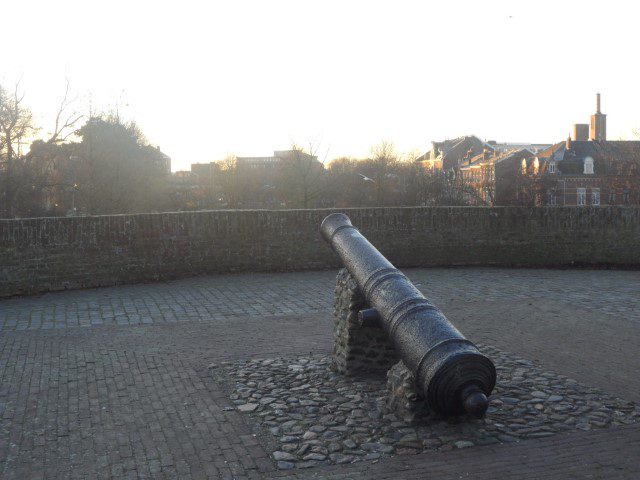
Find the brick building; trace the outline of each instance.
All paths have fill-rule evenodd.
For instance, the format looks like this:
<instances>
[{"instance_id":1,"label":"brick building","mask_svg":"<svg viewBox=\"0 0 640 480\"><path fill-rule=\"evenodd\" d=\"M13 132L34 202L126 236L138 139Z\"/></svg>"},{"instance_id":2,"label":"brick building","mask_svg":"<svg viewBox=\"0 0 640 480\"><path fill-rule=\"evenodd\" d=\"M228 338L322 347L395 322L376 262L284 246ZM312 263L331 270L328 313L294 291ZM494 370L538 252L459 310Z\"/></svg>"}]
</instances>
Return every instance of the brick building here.
<instances>
[{"instance_id":1,"label":"brick building","mask_svg":"<svg viewBox=\"0 0 640 480\"><path fill-rule=\"evenodd\" d=\"M538 205L620 205L640 203L640 141L611 141L606 139L606 116L600 111L600 94L597 94L596 112L591 118L590 124L575 124L573 130L573 137L550 146L539 153L526 148L503 153L493 150L485 149L483 153L463 161L459 169L463 179L476 193L470 196L470 204L511 205L515 204Z\"/></svg>"},{"instance_id":2,"label":"brick building","mask_svg":"<svg viewBox=\"0 0 640 480\"><path fill-rule=\"evenodd\" d=\"M492 140L488 141L484 141L474 135L469 135L450 140L438 142L432 142L432 146L430 150L415 160L422 164L425 168L432 169L439 169L447 171L457 171L460 167L467 165L471 162L477 162L479 158L486 159L487 153L491 156L500 157L518 150L526 149L534 153L537 153L550 147L552 144L512 143L500 143Z\"/></svg>"},{"instance_id":3,"label":"brick building","mask_svg":"<svg viewBox=\"0 0 640 480\"><path fill-rule=\"evenodd\" d=\"M488 149L494 151L490 145L474 135L469 135L450 140L446 140L439 142L432 142L432 146L430 150L415 160L422 164L425 168L448 171L457 169L461 164Z\"/></svg>"},{"instance_id":4,"label":"brick building","mask_svg":"<svg viewBox=\"0 0 640 480\"><path fill-rule=\"evenodd\" d=\"M544 171L546 179L547 204L556 205L614 205L637 204L639 200L638 177L640 162L640 141L610 141L604 140L574 141L569 137L567 141L555 145L540 155L540 159L546 166Z\"/></svg>"},{"instance_id":5,"label":"brick building","mask_svg":"<svg viewBox=\"0 0 640 480\"><path fill-rule=\"evenodd\" d=\"M463 183L467 188L467 202L472 205L493 205L530 204L529 198L532 192L531 178L540 174L540 164L535 155L531 150L525 148L506 152L495 152L487 150L460 166L458 174Z\"/></svg>"}]
</instances>

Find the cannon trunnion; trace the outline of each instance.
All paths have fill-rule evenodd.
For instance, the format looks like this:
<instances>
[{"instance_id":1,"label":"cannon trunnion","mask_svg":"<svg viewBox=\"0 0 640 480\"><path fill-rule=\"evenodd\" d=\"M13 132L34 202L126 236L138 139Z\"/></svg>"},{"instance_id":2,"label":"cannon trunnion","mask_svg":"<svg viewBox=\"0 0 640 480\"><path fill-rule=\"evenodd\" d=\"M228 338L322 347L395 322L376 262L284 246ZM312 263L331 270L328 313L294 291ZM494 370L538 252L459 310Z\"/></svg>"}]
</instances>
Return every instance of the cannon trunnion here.
<instances>
[{"instance_id":1,"label":"cannon trunnion","mask_svg":"<svg viewBox=\"0 0 640 480\"><path fill-rule=\"evenodd\" d=\"M495 386L496 376L495 365L484 355L451 324L440 310L434 305L357 230L345 214L335 213L326 217L321 226L322 235L340 257L360 288L371 309L362 311L359 317L363 323L378 322L388 335L400 357L415 377L417 388L423 392L429 406L433 410L444 415L458 415L466 412L477 417L484 415L488 406L488 397Z\"/></svg>"}]
</instances>

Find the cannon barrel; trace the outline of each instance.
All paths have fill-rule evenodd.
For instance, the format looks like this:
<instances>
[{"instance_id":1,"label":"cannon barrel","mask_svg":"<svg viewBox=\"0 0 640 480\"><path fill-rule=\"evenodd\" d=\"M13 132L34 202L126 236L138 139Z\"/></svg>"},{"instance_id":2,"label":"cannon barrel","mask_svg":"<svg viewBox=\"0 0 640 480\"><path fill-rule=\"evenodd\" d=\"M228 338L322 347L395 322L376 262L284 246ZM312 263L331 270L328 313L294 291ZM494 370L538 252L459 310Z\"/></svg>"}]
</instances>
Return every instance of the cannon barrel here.
<instances>
[{"instance_id":1,"label":"cannon barrel","mask_svg":"<svg viewBox=\"0 0 640 480\"><path fill-rule=\"evenodd\" d=\"M442 312L434 305L356 229L345 214L335 213L326 217L321 224L321 234L340 257L360 288L369 306L377 310L382 325L402 360L414 376L417 388L423 392L429 408L444 415L457 415L465 412L478 417L484 415L488 406L488 397L495 386L496 376L495 366L489 358L479 352L475 345L464 337L446 318Z\"/></svg>"}]
</instances>

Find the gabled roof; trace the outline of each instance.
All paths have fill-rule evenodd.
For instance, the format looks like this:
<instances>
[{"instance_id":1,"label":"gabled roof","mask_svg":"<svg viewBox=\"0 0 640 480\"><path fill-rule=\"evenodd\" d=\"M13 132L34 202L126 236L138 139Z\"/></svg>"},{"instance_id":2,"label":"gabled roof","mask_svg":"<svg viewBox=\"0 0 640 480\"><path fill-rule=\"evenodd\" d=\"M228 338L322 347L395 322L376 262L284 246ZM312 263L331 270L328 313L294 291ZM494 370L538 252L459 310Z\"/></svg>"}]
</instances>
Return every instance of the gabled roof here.
<instances>
[{"instance_id":1,"label":"gabled roof","mask_svg":"<svg viewBox=\"0 0 640 480\"><path fill-rule=\"evenodd\" d=\"M437 149L440 153L443 165L443 168L447 169L453 167L457 167L461 164L462 160L469 159L481 153L486 149L492 152L494 151L493 147L474 135L470 135L451 140L446 140L443 142L433 142L434 150Z\"/></svg>"},{"instance_id":2,"label":"gabled roof","mask_svg":"<svg viewBox=\"0 0 640 480\"><path fill-rule=\"evenodd\" d=\"M571 141L569 150L565 142L561 142L539 153L539 157L548 161L553 160L557 162L560 173L567 174L582 174L584 170L584 161L588 156L594 160L595 173L613 173L615 164L629 165L634 164L640 166L640 141Z\"/></svg>"},{"instance_id":3,"label":"gabled roof","mask_svg":"<svg viewBox=\"0 0 640 480\"><path fill-rule=\"evenodd\" d=\"M523 158L530 158L535 156L534 152L526 148L522 148L524 149L515 150L508 152L504 155L496 159L495 163L500 163L517 157L519 161Z\"/></svg>"},{"instance_id":4,"label":"gabled roof","mask_svg":"<svg viewBox=\"0 0 640 480\"><path fill-rule=\"evenodd\" d=\"M461 170L471 169L470 168L499 163L516 157L520 160L524 157L529 158L536 155L528 149L524 148L522 149L516 149L506 152L497 154L487 158L482 154L477 155L471 159L469 163L461 166Z\"/></svg>"},{"instance_id":5,"label":"gabled roof","mask_svg":"<svg viewBox=\"0 0 640 480\"><path fill-rule=\"evenodd\" d=\"M565 155L571 151L578 158L592 157L594 160L603 159L637 162L640 162L640 141L575 141L571 143L571 148Z\"/></svg>"},{"instance_id":6,"label":"gabled roof","mask_svg":"<svg viewBox=\"0 0 640 480\"><path fill-rule=\"evenodd\" d=\"M538 153L538 157L541 159L550 160L554 160L558 161L561 160L564 153L565 142L562 142L555 144L544 150Z\"/></svg>"}]
</instances>

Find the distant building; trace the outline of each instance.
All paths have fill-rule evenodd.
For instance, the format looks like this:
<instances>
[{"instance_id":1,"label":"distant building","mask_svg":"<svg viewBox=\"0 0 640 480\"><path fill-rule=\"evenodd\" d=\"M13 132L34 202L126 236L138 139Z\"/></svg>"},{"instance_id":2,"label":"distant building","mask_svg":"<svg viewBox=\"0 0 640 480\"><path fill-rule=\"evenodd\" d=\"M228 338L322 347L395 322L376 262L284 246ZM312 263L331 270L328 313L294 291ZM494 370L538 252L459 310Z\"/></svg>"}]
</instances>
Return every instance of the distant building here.
<instances>
[{"instance_id":1,"label":"distant building","mask_svg":"<svg viewBox=\"0 0 640 480\"><path fill-rule=\"evenodd\" d=\"M417 158L416 161L431 169L455 170L465 161L481 153L486 149L494 150L491 146L474 135L460 137L455 139L438 142L432 142L432 146L430 150L423 155Z\"/></svg>"},{"instance_id":2,"label":"distant building","mask_svg":"<svg viewBox=\"0 0 640 480\"><path fill-rule=\"evenodd\" d=\"M604 140L572 141L569 137L566 142L559 143L540 154L540 161L547 165L544 171L548 185L547 191L547 205L616 205L637 204L639 200L638 180L640 164L640 141L610 141Z\"/></svg>"},{"instance_id":3,"label":"distant building","mask_svg":"<svg viewBox=\"0 0 640 480\"><path fill-rule=\"evenodd\" d=\"M191 164L191 173L195 175L195 182L199 185L204 187L213 188L216 183L216 177L220 171L220 167L218 163L214 162L210 162L208 163L197 163Z\"/></svg>"},{"instance_id":4,"label":"distant building","mask_svg":"<svg viewBox=\"0 0 640 480\"><path fill-rule=\"evenodd\" d=\"M520 176L523 171L530 172L539 171L539 165L535 166L535 153L525 148L504 152L491 152L487 150L459 168L459 174L470 191L475 192L467 199L470 205L503 205L525 203L523 196L531 194L531 187L530 182L522 182Z\"/></svg>"},{"instance_id":5,"label":"distant building","mask_svg":"<svg viewBox=\"0 0 640 480\"><path fill-rule=\"evenodd\" d=\"M492 140L487 142L493 149L497 154L512 152L517 150L521 150L525 149L530 151L533 153L537 153L551 147L552 144L534 143L499 143Z\"/></svg>"},{"instance_id":6,"label":"distant building","mask_svg":"<svg viewBox=\"0 0 640 480\"><path fill-rule=\"evenodd\" d=\"M238 170L246 170L261 171L265 173L269 173L273 171L284 162L283 161L294 159L305 159L317 161L317 157L298 150L287 150L283 151L274 151L273 156L257 157L238 157L236 158Z\"/></svg>"},{"instance_id":7,"label":"distant building","mask_svg":"<svg viewBox=\"0 0 640 480\"><path fill-rule=\"evenodd\" d=\"M148 151L153 162L156 167L164 173L168 175L171 174L171 158L167 155L161 151L159 146L154 147L150 146L143 147Z\"/></svg>"},{"instance_id":8,"label":"distant building","mask_svg":"<svg viewBox=\"0 0 640 480\"><path fill-rule=\"evenodd\" d=\"M178 202L186 203L192 208L217 208L222 207L245 208L280 207L285 205L276 192L277 187L287 182L283 179L289 172L286 167L300 168L303 173L311 166L324 169L322 163L314 156L299 150L285 150L283 151L274 151L272 156L236 157L230 162L223 161L191 164L191 172L176 172L174 180Z\"/></svg>"},{"instance_id":9,"label":"distant building","mask_svg":"<svg viewBox=\"0 0 640 480\"><path fill-rule=\"evenodd\" d=\"M279 164L280 160L281 159L275 156L255 157L237 157L237 165L238 169L247 170L264 170L266 171L271 170Z\"/></svg>"},{"instance_id":10,"label":"distant building","mask_svg":"<svg viewBox=\"0 0 640 480\"><path fill-rule=\"evenodd\" d=\"M602 114L600 108L601 97L598 93L596 103L596 112L591 118L591 124L574 124L574 137L550 146L540 151L525 148L502 153L497 149L493 151L486 149L483 153L463 162L459 168L461 176L475 192L470 203L503 205L518 204L593 206L635 204L640 203L640 141L610 141L606 139L606 115Z\"/></svg>"},{"instance_id":11,"label":"distant building","mask_svg":"<svg viewBox=\"0 0 640 480\"><path fill-rule=\"evenodd\" d=\"M432 169L457 170L463 165L468 164L473 158L476 162L479 155L487 155L487 152L492 155L499 156L506 153L518 150L526 149L534 153L547 149L552 144L514 143L499 143L495 141L484 141L474 135L469 135L450 140L438 142L432 142L432 148L423 155L415 160L420 163L426 168Z\"/></svg>"},{"instance_id":12,"label":"distant building","mask_svg":"<svg viewBox=\"0 0 640 480\"><path fill-rule=\"evenodd\" d=\"M607 141L606 116L601 111L601 97L599 92L596 97L596 111L591 117L590 125L584 124L574 124L574 138L569 137L565 142L561 142L540 153L540 161L546 164L545 172L547 187L547 204L556 205L614 205L637 204L640 200L639 184L640 170L640 141Z\"/></svg>"}]
</instances>

